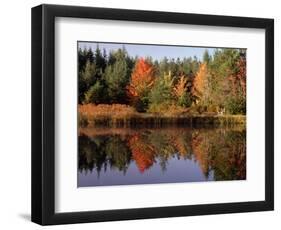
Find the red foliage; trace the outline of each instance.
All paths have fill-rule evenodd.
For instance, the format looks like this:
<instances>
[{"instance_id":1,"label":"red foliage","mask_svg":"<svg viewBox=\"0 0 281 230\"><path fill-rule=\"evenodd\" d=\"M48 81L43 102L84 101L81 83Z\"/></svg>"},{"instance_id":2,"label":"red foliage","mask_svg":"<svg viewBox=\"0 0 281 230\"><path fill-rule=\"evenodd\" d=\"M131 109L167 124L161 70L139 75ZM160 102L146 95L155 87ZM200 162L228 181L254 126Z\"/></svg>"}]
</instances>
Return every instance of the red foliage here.
<instances>
[{"instance_id":1,"label":"red foliage","mask_svg":"<svg viewBox=\"0 0 281 230\"><path fill-rule=\"evenodd\" d=\"M245 57L241 57L238 62L237 64L239 69L238 73L237 74L237 78L239 81L242 88L243 94L243 96L246 96L246 59Z\"/></svg>"}]
</instances>

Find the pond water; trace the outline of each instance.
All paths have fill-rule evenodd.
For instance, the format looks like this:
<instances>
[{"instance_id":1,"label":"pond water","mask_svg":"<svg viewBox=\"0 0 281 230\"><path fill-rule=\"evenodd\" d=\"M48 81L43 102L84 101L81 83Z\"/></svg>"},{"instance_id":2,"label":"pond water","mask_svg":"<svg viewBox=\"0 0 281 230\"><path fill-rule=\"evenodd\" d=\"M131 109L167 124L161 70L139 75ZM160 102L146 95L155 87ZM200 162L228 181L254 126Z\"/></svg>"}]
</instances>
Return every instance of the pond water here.
<instances>
[{"instance_id":1,"label":"pond water","mask_svg":"<svg viewBox=\"0 0 281 230\"><path fill-rule=\"evenodd\" d=\"M246 131L244 127L221 128L190 128L168 127L166 128L128 129L124 128L83 128L79 129L78 173L78 187L121 185L148 184L167 183L192 182L236 180L246 180Z\"/></svg>"}]
</instances>

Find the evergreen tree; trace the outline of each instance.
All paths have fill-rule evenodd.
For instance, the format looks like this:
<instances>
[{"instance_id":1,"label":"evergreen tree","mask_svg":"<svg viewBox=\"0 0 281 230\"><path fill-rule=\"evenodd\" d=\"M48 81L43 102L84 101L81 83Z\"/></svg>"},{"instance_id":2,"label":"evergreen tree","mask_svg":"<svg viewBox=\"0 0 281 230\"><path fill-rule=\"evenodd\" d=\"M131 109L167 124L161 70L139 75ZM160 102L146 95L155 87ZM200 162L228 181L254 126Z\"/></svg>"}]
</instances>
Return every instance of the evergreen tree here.
<instances>
[{"instance_id":1,"label":"evergreen tree","mask_svg":"<svg viewBox=\"0 0 281 230\"><path fill-rule=\"evenodd\" d=\"M84 102L87 103L92 103L96 104L103 103L105 98L104 93L104 88L100 81L96 81L96 83L90 87L88 91L85 93L85 97Z\"/></svg>"},{"instance_id":2,"label":"evergreen tree","mask_svg":"<svg viewBox=\"0 0 281 230\"><path fill-rule=\"evenodd\" d=\"M165 73L166 75L169 71L169 61L167 57L166 56L160 61L159 66L159 74L160 76L164 76Z\"/></svg>"},{"instance_id":3,"label":"evergreen tree","mask_svg":"<svg viewBox=\"0 0 281 230\"><path fill-rule=\"evenodd\" d=\"M208 50L206 49L203 54L203 62L207 63L208 65L211 59L211 55L210 57Z\"/></svg>"},{"instance_id":4,"label":"evergreen tree","mask_svg":"<svg viewBox=\"0 0 281 230\"><path fill-rule=\"evenodd\" d=\"M212 104L220 108L226 109L226 112L233 114L234 113L245 113L246 109L246 96L245 92L246 84L246 64L245 59L242 58L238 49L217 49L214 54L212 60L209 65L210 67L210 76L208 85L211 92L211 98Z\"/></svg>"},{"instance_id":5,"label":"evergreen tree","mask_svg":"<svg viewBox=\"0 0 281 230\"><path fill-rule=\"evenodd\" d=\"M163 107L163 106L172 104L173 98L173 86L174 80L171 74L171 72L168 73L170 74L167 74L160 78L158 78L154 86L149 94L149 100L150 104L149 106L149 110L153 112L153 111L157 111L159 109L156 107Z\"/></svg>"},{"instance_id":6,"label":"evergreen tree","mask_svg":"<svg viewBox=\"0 0 281 230\"><path fill-rule=\"evenodd\" d=\"M103 54L102 55L100 48L99 50L99 46L97 46L97 47L94 54L94 61L96 68L96 73L95 78L97 79L101 79L106 67L106 54L105 50Z\"/></svg>"},{"instance_id":7,"label":"evergreen tree","mask_svg":"<svg viewBox=\"0 0 281 230\"><path fill-rule=\"evenodd\" d=\"M79 72L78 86L79 88L79 103L83 103L85 98L85 94L89 89L95 82L96 68L94 63L91 63L88 59L87 61L83 71Z\"/></svg>"},{"instance_id":8,"label":"evergreen tree","mask_svg":"<svg viewBox=\"0 0 281 230\"><path fill-rule=\"evenodd\" d=\"M127 64L126 59L126 54L123 50L119 49L116 53L112 54L110 54L114 56L115 62L112 64L107 66L105 70L105 81L107 86L107 90L108 98L110 98L110 103L126 103L126 86L129 80L129 78L128 73L129 73Z\"/></svg>"}]
</instances>

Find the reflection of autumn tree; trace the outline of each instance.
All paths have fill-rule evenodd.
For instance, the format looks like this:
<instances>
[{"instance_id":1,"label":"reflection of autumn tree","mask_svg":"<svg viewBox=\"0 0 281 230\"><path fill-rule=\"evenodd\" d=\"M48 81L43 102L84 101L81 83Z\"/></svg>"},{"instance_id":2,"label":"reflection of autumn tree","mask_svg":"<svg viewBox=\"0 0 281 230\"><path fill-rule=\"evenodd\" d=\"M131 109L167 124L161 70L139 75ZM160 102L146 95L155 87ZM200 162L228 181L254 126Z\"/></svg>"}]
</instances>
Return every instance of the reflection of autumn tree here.
<instances>
[{"instance_id":1,"label":"reflection of autumn tree","mask_svg":"<svg viewBox=\"0 0 281 230\"><path fill-rule=\"evenodd\" d=\"M190 137L191 137L190 133L183 130L179 133L179 130L165 130L161 131L159 130L156 132L151 130L145 132L141 134L136 134L129 138L128 144L132 152L132 156L136 163L140 171L143 172L148 169L158 160L161 167L164 172L167 166L167 162L172 158L176 156L179 160L182 156L183 159L191 159Z\"/></svg>"},{"instance_id":2,"label":"reflection of autumn tree","mask_svg":"<svg viewBox=\"0 0 281 230\"><path fill-rule=\"evenodd\" d=\"M132 157L135 161L138 168L141 173L142 173L146 170L152 166L155 161L155 155L154 148L145 141L144 140L140 135L136 134L136 135L131 136L128 141L128 144L132 153Z\"/></svg>"},{"instance_id":3,"label":"reflection of autumn tree","mask_svg":"<svg viewBox=\"0 0 281 230\"><path fill-rule=\"evenodd\" d=\"M213 163L216 167L213 166L216 180L225 180L242 179L246 179L246 142L245 138L246 134L245 130L241 132L234 131L225 133L225 142L222 141L222 148L217 158L215 158ZM214 151L218 151L218 146L214 146ZM225 151L228 154L224 154Z\"/></svg>"},{"instance_id":4,"label":"reflection of autumn tree","mask_svg":"<svg viewBox=\"0 0 281 230\"><path fill-rule=\"evenodd\" d=\"M161 166L162 170L166 170L168 160L175 157L178 159L189 159L191 158L190 137L191 132L187 130L184 130L172 129L167 132L167 130L160 131L156 132L151 132L148 138L149 138L150 142L154 147L156 152L157 152L157 157Z\"/></svg>"},{"instance_id":5,"label":"reflection of autumn tree","mask_svg":"<svg viewBox=\"0 0 281 230\"><path fill-rule=\"evenodd\" d=\"M245 131L217 130L211 130L203 132L193 132L192 146L195 159L197 160L204 174L208 177L210 171L213 170L214 174L215 180L229 180L246 179L246 148Z\"/></svg>"},{"instance_id":6,"label":"reflection of autumn tree","mask_svg":"<svg viewBox=\"0 0 281 230\"><path fill-rule=\"evenodd\" d=\"M205 135L201 135L200 136L201 132L197 131L193 133L192 143L192 147L195 159L197 160L200 166L202 171L207 178L209 175L210 168L209 167L210 160L209 159L209 137Z\"/></svg>"},{"instance_id":7,"label":"reflection of autumn tree","mask_svg":"<svg viewBox=\"0 0 281 230\"><path fill-rule=\"evenodd\" d=\"M181 130L183 131L178 131L176 135L173 137L172 142L176 149L178 154L185 159L190 159L192 158L191 141L192 133L191 131Z\"/></svg>"},{"instance_id":8,"label":"reflection of autumn tree","mask_svg":"<svg viewBox=\"0 0 281 230\"><path fill-rule=\"evenodd\" d=\"M246 133L245 129L200 129L171 128L167 129L157 129L133 130L116 134L102 134L89 137L83 134L79 136L79 171L92 171L94 168L98 174L103 170L112 169L121 172L125 174L131 162L135 162L140 172L142 173L149 169L155 164L159 164L162 170L165 171L171 159L179 159L196 161L207 179L211 175L216 180L240 180L246 178L246 141L245 139Z\"/></svg>"}]
</instances>

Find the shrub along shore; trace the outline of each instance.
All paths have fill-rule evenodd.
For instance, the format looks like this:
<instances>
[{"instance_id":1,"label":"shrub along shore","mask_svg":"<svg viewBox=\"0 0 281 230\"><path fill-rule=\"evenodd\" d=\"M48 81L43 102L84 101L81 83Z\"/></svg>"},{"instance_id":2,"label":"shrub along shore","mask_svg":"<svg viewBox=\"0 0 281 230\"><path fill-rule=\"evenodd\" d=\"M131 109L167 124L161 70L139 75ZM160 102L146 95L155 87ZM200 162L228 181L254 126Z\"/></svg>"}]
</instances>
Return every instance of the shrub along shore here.
<instances>
[{"instance_id":1,"label":"shrub along shore","mask_svg":"<svg viewBox=\"0 0 281 230\"><path fill-rule=\"evenodd\" d=\"M126 127L160 127L173 125L178 126L194 127L199 126L225 127L237 125L246 125L246 115L228 115L213 113L202 113L204 114L195 113L185 110L183 110L158 114L159 113L142 113L135 111L132 107L124 105L80 105L78 109L79 127L111 127L115 128Z\"/></svg>"}]
</instances>

